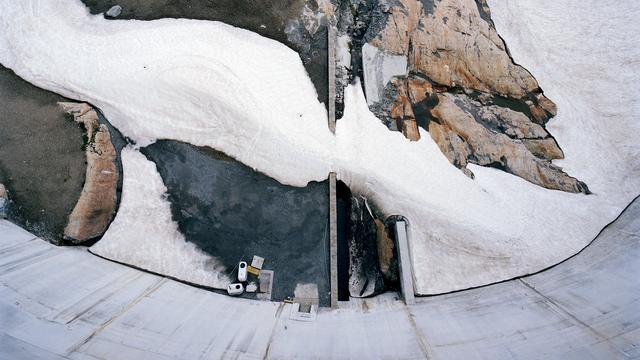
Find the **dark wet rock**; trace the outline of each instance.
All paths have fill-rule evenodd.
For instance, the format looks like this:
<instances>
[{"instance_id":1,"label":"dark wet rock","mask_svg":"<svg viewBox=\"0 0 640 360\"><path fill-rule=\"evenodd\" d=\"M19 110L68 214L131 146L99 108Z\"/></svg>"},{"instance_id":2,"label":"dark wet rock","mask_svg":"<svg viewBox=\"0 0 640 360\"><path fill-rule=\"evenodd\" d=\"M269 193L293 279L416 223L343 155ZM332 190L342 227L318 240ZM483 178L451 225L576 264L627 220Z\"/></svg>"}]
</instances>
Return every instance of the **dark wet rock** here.
<instances>
[{"instance_id":1,"label":"dark wet rock","mask_svg":"<svg viewBox=\"0 0 640 360\"><path fill-rule=\"evenodd\" d=\"M56 244L61 240L68 218L80 195L83 186L86 166L83 145L83 129L77 124L67 119L68 115L56 104L60 101L67 101L63 97L38 88L24 81L4 67L0 67L0 183L4 184L11 197L8 219L24 227L31 232Z\"/></svg>"},{"instance_id":2,"label":"dark wet rock","mask_svg":"<svg viewBox=\"0 0 640 360\"><path fill-rule=\"evenodd\" d=\"M75 121L84 126L86 137L85 150L87 165L84 186L78 201L69 217L69 221L64 231L64 238L70 240L74 243L80 243L103 235L112 220L116 210L118 174L116 163L116 151L112 143L109 130L105 124L100 124L97 111L85 103L62 102L58 104L68 113L73 116Z\"/></svg>"},{"instance_id":3,"label":"dark wet rock","mask_svg":"<svg viewBox=\"0 0 640 360\"><path fill-rule=\"evenodd\" d=\"M150 20L164 18L183 18L220 21L234 26L252 31L269 38L282 42L298 52L310 77L316 88L319 101L327 103L327 35L326 22L318 13L324 11L329 5L328 1L304 0L283 0L263 1L241 0L143 0L82 0L93 14L104 13L117 4L123 8L117 19L129 19Z\"/></svg>"},{"instance_id":4,"label":"dark wet rock","mask_svg":"<svg viewBox=\"0 0 640 360\"><path fill-rule=\"evenodd\" d=\"M341 3L338 25L340 33L351 36L351 70L342 72L337 84L343 87L357 76L363 78L369 107L391 130L400 131L410 140L418 141L420 137L419 126L426 130L451 162L469 176L474 176L466 167L469 162L485 166L493 166L544 187L571 192L589 193L587 186L552 164L550 160L563 158L562 150L543 125L557 113L556 105L545 96L534 77L525 69L513 61L504 42L499 36L491 19L489 8L485 0L450 0L430 1L408 0L362 0ZM444 99L447 105L437 105Z\"/></svg>"},{"instance_id":5,"label":"dark wet rock","mask_svg":"<svg viewBox=\"0 0 640 360\"><path fill-rule=\"evenodd\" d=\"M160 141L140 150L151 160L155 162L168 191L173 217L187 241L192 242L204 251L219 258L229 270L233 269L240 260L250 261L254 254L265 258L264 269L275 271L272 298L277 301L293 295L297 284L317 283L321 306L329 306L328 227L328 184L312 182L303 188L286 186L216 151L173 141Z\"/></svg>"},{"instance_id":6,"label":"dark wet rock","mask_svg":"<svg viewBox=\"0 0 640 360\"><path fill-rule=\"evenodd\" d=\"M0 219L2 219L6 218L8 211L8 201L9 203L8 194L3 184L0 184Z\"/></svg>"},{"instance_id":7,"label":"dark wet rock","mask_svg":"<svg viewBox=\"0 0 640 360\"><path fill-rule=\"evenodd\" d=\"M384 278L380 268L378 249L377 228L374 216L365 199L355 196L351 198L350 221L350 229L348 242L350 266L349 290L351 297L369 297L384 292L385 288ZM383 257L387 254L382 254Z\"/></svg>"}]
</instances>

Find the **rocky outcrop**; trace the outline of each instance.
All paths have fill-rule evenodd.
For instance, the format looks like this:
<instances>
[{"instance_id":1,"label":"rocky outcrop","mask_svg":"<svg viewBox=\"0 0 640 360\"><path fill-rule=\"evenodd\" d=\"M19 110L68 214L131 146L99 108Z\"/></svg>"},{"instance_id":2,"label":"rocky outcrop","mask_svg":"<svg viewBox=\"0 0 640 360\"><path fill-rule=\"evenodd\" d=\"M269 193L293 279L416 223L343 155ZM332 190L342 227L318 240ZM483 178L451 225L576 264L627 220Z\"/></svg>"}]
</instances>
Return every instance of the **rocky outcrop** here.
<instances>
[{"instance_id":1,"label":"rocky outcrop","mask_svg":"<svg viewBox=\"0 0 640 360\"><path fill-rule=\"evenodd\" d=\"M518 114L503 108L485 107L463 95L444 94L437 94L438 103L432 110L433 120L429 122L429 132L445 155L457 166L464 168L470 159L478 165L495 167L526 179L538 185L553 189L560 189L572 192L589 192L585 184L567 175L558 167L552 164L550 160L562 157L562 153L553 139L544 132L540 138L526 138L506 135L509 133L521 134L525 132L543 131L542 127L535 128L522 123L520 127L509 127L517 123ZM508 129L504 132L496 131L494 127L488 126L493 121ZM511 120L501 120L501 116Z\"/></svg>"},{"instance_id":2,"label":"rocky outcrop","mask_svg":"<svg viewBox=\"0 0 640 360\"><path fill-rule=\"evenodd\" d=\"M349 3L350 13L343 7L341 11L340 32L353 35L351 54L352 75L362 76L370 109L392 130L401 131L407 138L416 141L421 137L419 127L426 130L451 162L473 178L473 173L465 167L469 163L495 167L547 188L573 192L589 193L588 186L565 173L550 161L564 157L559 146L543 125L557 113L556 105L545 96L534 77L524 68L514 63L505 44L498 34L491 20L488 6L484 0L386 0L366 1L362 0Z\"/></svg>"},{"instance_id":3,"label":"rocky outcrop","mask_svg":"<svg viewBox=\"0 0 640 360\"><path fill-rule=\"evenodd\" d=\"M9 204L8 195L6 189L3 184L0 184L0 219L2 219L6 218L8 210L8 202Z\"/></svg>"},{"instance_id":4,"label":"rocky outcrop","mask_svg":"<svg viewBox=\"0 0 640 360\"><path fill-rule=\"evenodd\" d=\"M69 216L69 220L64 232L64 238L79 243L101 236L106 230L115 214L116 206L116 195L118 176L116 164L116 151L112 143L109 131L106 125L99 123L96 111L89 105L85 103L62 103L58 104L68 113L72 115L76 121L84 126L86 133L85 151L87 164L85 182L78 202Z\"/></svg>"}]
</instances>

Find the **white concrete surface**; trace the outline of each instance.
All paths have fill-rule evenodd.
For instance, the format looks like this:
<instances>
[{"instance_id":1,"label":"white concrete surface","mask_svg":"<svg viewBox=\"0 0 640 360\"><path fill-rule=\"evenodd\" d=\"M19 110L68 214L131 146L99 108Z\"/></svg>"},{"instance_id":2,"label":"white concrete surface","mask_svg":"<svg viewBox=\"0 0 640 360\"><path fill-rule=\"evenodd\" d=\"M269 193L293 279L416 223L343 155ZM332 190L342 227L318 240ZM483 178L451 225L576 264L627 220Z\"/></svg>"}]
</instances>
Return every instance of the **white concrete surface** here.
<instances>
[{"instance_id":1,"label":"white concrete surface","mask_svg":"<svg viewBox=\"0 0 640 360\"><path fill-rule=\"evenodd\" d=\"M592 245L573 258L539 274L482 288L416 300L418 304L406 307L393 293L374 298L340 303L337 310L320 309L314 322L289 320L290 305L233 298L199 289L98 258L80 248L54 247L5 220L0 221L0 359L9 359L295 359L627 359L640 358L640 201L636 200L617 221L605 229Z\"/></svg>"}]
</instances>

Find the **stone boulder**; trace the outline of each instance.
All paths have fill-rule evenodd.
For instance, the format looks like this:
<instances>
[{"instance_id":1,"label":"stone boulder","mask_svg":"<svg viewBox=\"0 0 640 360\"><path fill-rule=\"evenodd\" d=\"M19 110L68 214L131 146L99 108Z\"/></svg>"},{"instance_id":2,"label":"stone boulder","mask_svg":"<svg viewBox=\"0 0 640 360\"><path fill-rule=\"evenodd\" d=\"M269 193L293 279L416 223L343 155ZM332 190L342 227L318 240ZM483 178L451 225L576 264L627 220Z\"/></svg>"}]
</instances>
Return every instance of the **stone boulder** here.
<instances>
[{"instance_id":1,"label":"stone boulder","mask_svg":"<svg viewBox=\"0 0 640 360\"><path fill-rule=\"evenodd\" d=\"M85 153L87 164L85 182L80 197L69 218L68 223L64 231L64 238L75 243L80 243L101 236L106 230L115 214L116 206L118 173L116 163L116 151L111 141L110 133L106 125L99 123L98 116L95 110L89 105L85 103L60 102L59 104L65 111L73 116L76 121L84 126L86 133Z\"/></svg>"},{"instance_id":2,"label":"stone boulder","mask_svg":"<svg viewBox=\"0 0 640 360\"><path fill-rule=\"evenodd\" d=\"M115 18L119 16L122 12L122 7L119 5L115 5L113 6L104 14L108 17Z\"/></svg>"},{"instance_id":3,"label":"stone boulder","mask_svg":"<svg viewBox=\"0 0 640 360\"><path fill-rule=\"evenodd\" d=\"M500 124L514 124L519 117L513 113L498 111L491 107L484 107L463 95L437 94L438 103L432 111L433 119L429 123L429 131L437 144L450 161L463 169L471 157L477 165L496 167L526 179L540 186L572 192L588 192L587 186L578 180L569 176L549 161L555 158L562 158L562 153L553 139L540 133L541 138L532 139L511 137L505 133L496 131L477 119L483 115L473 115L481 112L489 119L499 119L500 115L511 119ZM526 126L512 128L512 133L521 133L530 129Z\"/></svg>"}]
</instances>

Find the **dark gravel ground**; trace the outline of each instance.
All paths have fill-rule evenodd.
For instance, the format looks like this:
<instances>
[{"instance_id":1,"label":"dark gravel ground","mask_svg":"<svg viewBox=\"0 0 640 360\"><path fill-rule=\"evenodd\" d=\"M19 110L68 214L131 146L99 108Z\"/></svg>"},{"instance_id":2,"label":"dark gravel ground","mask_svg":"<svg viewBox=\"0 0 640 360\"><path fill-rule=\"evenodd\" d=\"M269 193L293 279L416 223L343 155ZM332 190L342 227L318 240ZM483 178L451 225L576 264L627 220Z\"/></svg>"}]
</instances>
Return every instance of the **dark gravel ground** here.
<instances>
[{"instance_id":1,"label":"dark gravel ground","mask_svg":"<svg viewBox=\"0 0 640 360\"><path fill-rule=\"evenodd\" d=\"M148 158L155 162L168 190L173 215L186 239L196 244L207 253L219 257L229 270L233 269L241 259L250 263L253 255L265 257L265 269L274 270L273 300L283 300L287 295L292 297L297 283L317 283L319 291L321 306L329 306L328 205L328 182L310 183L307 187L301 188L286 186L216 151L173 141L160 141L141 150Z\"/></svg>"},{"instance_id":2,"label":"dark gravel ground","mask_svg":"<svg viewBox=\"0 0 640 360\"><path fill-rule=\"evenodd\" d=\"M0 66L0 180L8 189L11 201L9 219L25 227L31 232L52 242L59 242L68 218L80 195L85 177L86 162L83 147L83 131L80 126L71 120L57 105L57 101L67 101L63 97L36 87L21 79L10 70Z\"/></svg>"}]
</instances>

